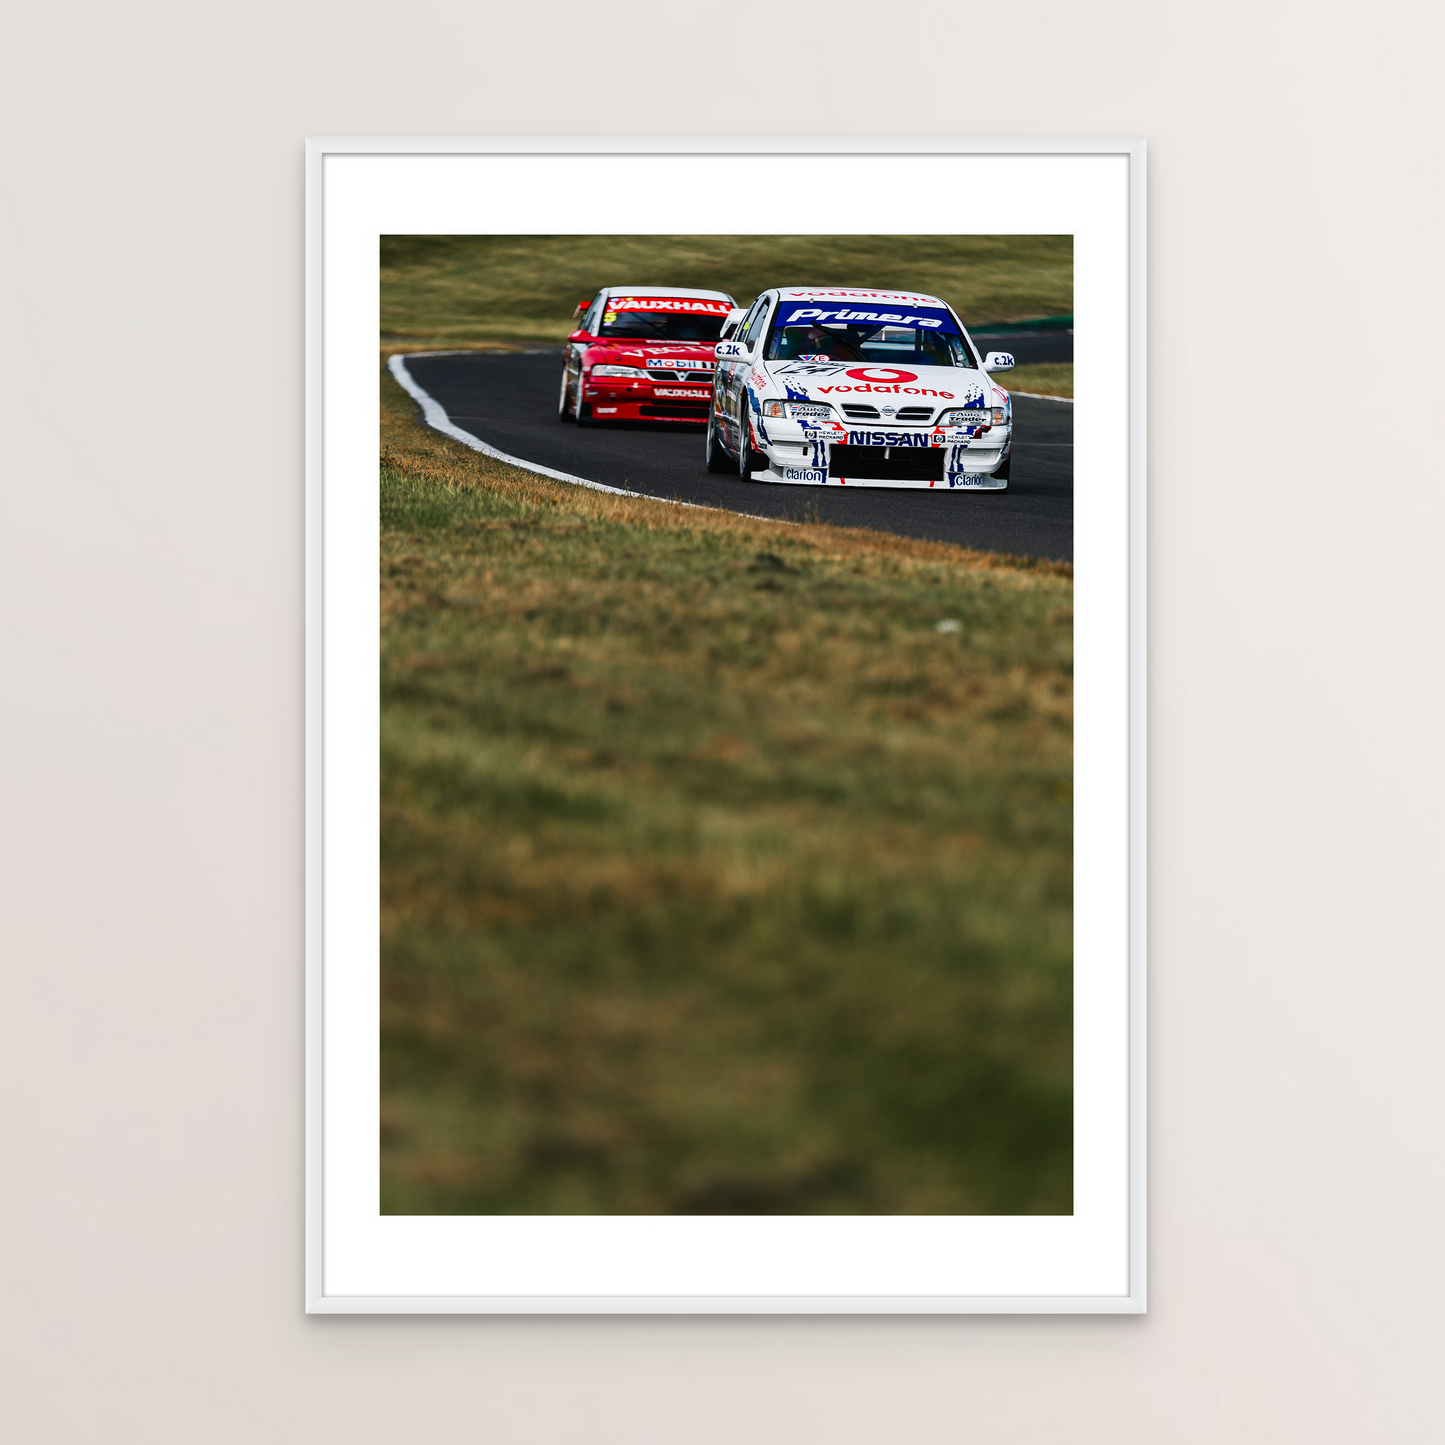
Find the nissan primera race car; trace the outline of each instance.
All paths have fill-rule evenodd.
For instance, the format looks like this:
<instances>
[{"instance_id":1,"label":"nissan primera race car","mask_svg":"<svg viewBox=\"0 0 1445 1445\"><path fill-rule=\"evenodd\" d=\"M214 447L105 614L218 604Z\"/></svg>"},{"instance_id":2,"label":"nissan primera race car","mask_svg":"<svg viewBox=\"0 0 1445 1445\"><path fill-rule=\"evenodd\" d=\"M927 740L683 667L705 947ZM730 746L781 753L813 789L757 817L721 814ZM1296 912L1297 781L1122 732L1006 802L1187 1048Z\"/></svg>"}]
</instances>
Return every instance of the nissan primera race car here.
<instances>
[{"instance_id":1,"label":"nissan primera race car","mask_svg":"<svg viewBox=\"0 0 1445 1445\"><path fill-rule=\"evenodd\" d=\"M577 309L586 312L578 330L569 335L558 406L559 419L584 425L627 420L707 422L714 365L713 346L735 303L725 292L676 288L607 287Z\"/></svg>"},{"instance_id":2,"label":"nissan primera race car","mask_svg":"<svg viewBox=\"0 0 1445 1445\"><path fill-rule=\"evenodd\" d=\"M939 298L911 293L844 288L784 288L765 291L716 351L717 367L705 444L708 470L781 483L1002 490L1008 486L1012 421L1009 393L994 384L989 373L1013 368L1012 356L998 351L981 358L956 314Z\"/></svg>"}]
</instances>

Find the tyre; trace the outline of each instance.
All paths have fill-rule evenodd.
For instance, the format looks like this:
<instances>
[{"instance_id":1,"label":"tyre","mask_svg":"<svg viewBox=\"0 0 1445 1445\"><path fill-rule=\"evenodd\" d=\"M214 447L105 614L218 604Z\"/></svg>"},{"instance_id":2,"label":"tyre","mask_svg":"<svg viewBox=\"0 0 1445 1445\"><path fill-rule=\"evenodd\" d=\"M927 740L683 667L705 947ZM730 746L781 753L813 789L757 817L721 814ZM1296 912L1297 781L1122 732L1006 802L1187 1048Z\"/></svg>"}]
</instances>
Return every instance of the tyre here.
<instances>
[{"instance_id":1,"label":"tyre","mask_svg":"<svg viewBox=\"0 0 1445 1445\"><path fill-rule=\"evenodd\" d=\"M574 420L574 416L570 392L568 372L564 365L558 404L558 421L565 423Z\"/></svg>"},{"instance_id":2,"label":"tyre","mask_svg":"<svg viewBox=\"0 0 1445 1445\"><path fill-rule=\"evenodd\" d=\"M737 461L737 471L741 480L752 481L752 471L765 469L768 465L767 458L750 446L752 437L748 397L745 391L741 400L739 447Z\"/></svg>"},{"instance_id":3,"label":"tyre","mask_svg":"<svg viewBox=\"0 0 1445 1445\"><path fill-rule=\"evenodd\" d=\"M993 479L1007 481L1010 479L1011 451L1000 466L992 473Z\"/></svg>"},{"instance_id":4,"label":"tyre","mask_svg":"<svg viewBox=\"0 0 1445 1445\"><path fill-rule=\"evenodd\" d=\"M715 411L710 405L705 442L706 470L711 473L727 473L735 470L734 464L723 447L721 439L717 431Z\"/></svg>"}]
</instances>

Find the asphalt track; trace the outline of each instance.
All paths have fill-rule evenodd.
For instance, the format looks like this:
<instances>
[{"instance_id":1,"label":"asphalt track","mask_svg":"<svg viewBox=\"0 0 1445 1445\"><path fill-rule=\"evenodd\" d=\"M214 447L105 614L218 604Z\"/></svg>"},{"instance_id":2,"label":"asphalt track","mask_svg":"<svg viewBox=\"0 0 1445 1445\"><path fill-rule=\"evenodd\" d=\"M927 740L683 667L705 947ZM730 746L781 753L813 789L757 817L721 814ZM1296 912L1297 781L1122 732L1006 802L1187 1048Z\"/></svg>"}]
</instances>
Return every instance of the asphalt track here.
<instances>
[{"instance_id":1,"label":"asphalt track","mask_svg":"<svg viewBox=\"0 0 1445 1445\"><path fill-rule=\"evenodd\" d=\"M1073 332L1002 331L976 334L975 343L982 352L997 350L1010 352L1019 366L1073 361Z\"/></svg>"},{"instance_id":2,"label":"asphalt track","mask_svg":"<svg viewBox=\"0 0 1445 1445\"><path fill-rule=\"evenodd\" d=\"M509 353L476 353L406 357L406 367L416 383L440 404L454 425L505 453L589 480L650 495L783 519L814 519L837 525L866 527L984 550L1065 560L1073 557L1073 405L1018 396L1014 400L1015 437L1009 489L1004 493L764 484L710 474L703 465L703 427L684 424L617 424L587 428L557 422L556 408L561 372L561 347Z\"/></svg>"}]
</instances>

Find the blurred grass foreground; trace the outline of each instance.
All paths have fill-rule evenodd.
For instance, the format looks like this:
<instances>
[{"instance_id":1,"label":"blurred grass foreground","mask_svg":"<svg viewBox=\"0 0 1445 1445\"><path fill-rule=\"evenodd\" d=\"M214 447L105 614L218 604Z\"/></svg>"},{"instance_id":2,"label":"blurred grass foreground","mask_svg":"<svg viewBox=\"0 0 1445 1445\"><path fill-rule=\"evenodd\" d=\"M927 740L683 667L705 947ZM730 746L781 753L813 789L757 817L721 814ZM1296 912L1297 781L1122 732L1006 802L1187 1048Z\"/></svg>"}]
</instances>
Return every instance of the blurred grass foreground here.
<instances>
[{"instance_id":1,"label":"blurred grass foreground","mask_svg":"<svg viewBox=\"0 0 1445 1445\"><path fill-rule=\"evenodd\" d=\"M513 469L415 425L410 399L384 374L381 489L382 823L382 1210L387 1213L1070 1213L1072 1206L1072 571L807 521L791 525L586 491Z\"/></svg>"}]
</instances>

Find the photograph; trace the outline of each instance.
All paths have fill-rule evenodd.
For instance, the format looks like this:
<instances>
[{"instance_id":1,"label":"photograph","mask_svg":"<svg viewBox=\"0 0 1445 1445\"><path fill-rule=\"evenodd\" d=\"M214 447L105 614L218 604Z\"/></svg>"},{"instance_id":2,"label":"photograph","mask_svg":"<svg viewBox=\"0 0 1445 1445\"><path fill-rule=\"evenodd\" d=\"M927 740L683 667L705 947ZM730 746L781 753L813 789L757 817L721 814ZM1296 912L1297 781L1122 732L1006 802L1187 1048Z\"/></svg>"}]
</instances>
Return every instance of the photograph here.
<instances>
[{"instance_id":1,"label":"photograph","mask_svg":"<svg viewBox=\"0 0 1445 1445\"><path fill-rule=\"evenodd\" d=\"M1074 1209L1073 235L651 235L385 234L380 237L380 1211L386 1215L1070 1215Z\"/></svg>"},{"instance_id":2,"label":"photograph","mask_svg":"<svg viewBox=\"0 0 1445 1445\"><path fill-rule=\"evenodd\" d=\"M234 13L173 0L6 7L8 341L6 759L1 1035L8 1218L0 1437L28 1445L385 1445L479 1433L504 1445L873 1445L877 1437L1029 1445L1422 1445L1445 1437L1432 1263L1439 1254L1442 802L1441 473L1428 349L1441 204L1438 8L1393 6L1352 26L1300 5L1232 27L1173 6L1028 7L908 11L911 74L880 80L877 5L656 16L653 7L275 4ZM1370 409L1371 475L1340 463L1339 387L1291 358L1262 372L1240 454L1200 439L1219 409L1221 358L1265 329L1301 355L1385 360L1392 394ZM1370 205L1340 203L1351 169L1370 177Z\"/></svg>"}]
</instances>

